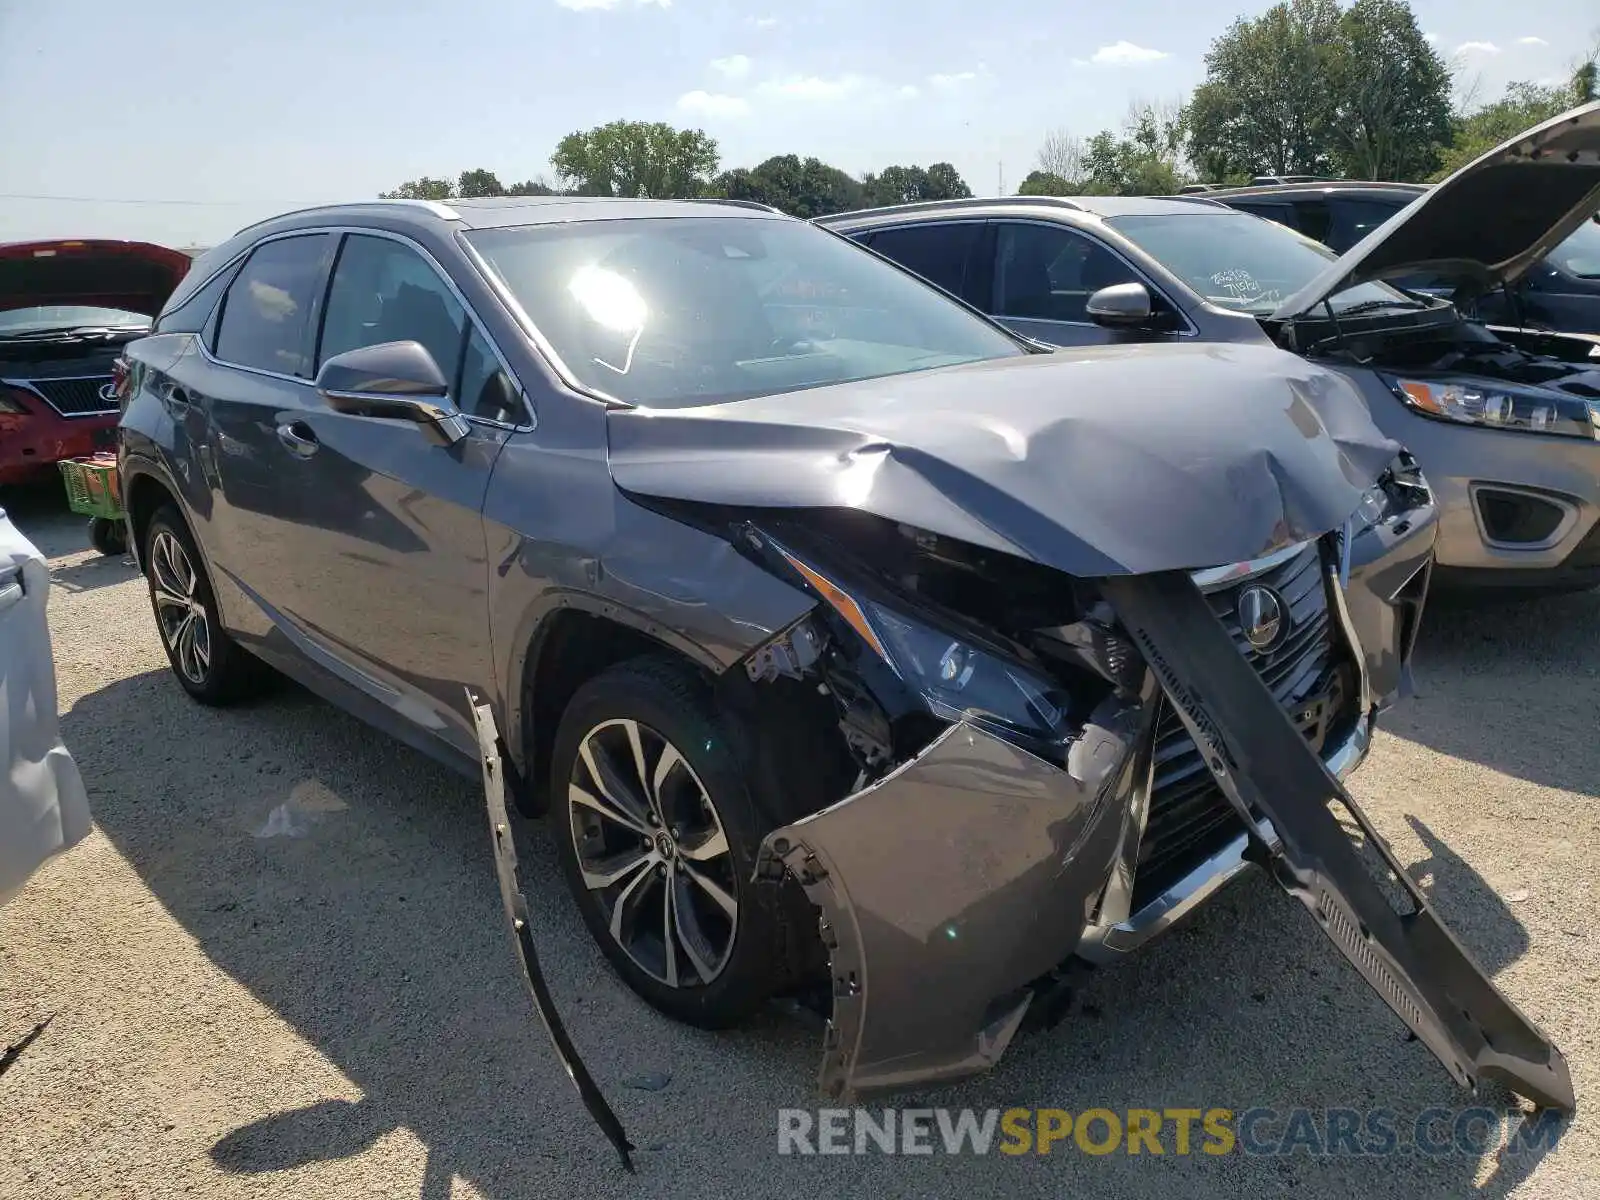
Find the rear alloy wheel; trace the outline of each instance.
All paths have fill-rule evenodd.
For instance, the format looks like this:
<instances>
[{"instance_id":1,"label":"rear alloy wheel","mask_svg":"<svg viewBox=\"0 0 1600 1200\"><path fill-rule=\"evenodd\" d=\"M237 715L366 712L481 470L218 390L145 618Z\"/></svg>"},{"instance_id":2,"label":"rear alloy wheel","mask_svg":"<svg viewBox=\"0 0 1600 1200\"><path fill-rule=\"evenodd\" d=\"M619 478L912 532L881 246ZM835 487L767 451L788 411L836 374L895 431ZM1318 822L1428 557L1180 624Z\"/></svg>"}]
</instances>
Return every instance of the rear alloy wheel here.
<instances>
[{"instance_id":1,"label":"rear alloy wheel","mask_svg":"<svg viewBox=\"0 0 1600 1200\"><path fill-rule=\"evenodd\" d=\"M775 992L796 983L805 971L805 948L815 941L815 915L777 886L753 882L756 853L772 822L759 817L731 727L692 668L669 659L648 657L616 665L579 688L563 714L550 761L553 832L564 873L591 935L622 978L651 1005L676 1019L707 1028L727 1026L744 1018Z\"/></svg>"},{"instance_id":2,"label":"rear alloy wheel","mask_svg":"<svg viewBox=\"0 0 1600 1200\"><path fill-rule=\"evenodd\" d=\"M221 625L213 592L189 532L175 510L166 505L151 519L145 542L144 565L159 634L175 676L189 694L203 703L221 706L260 690L268 676L266 667L236 645Z\"/></svg>"}]
</instances>

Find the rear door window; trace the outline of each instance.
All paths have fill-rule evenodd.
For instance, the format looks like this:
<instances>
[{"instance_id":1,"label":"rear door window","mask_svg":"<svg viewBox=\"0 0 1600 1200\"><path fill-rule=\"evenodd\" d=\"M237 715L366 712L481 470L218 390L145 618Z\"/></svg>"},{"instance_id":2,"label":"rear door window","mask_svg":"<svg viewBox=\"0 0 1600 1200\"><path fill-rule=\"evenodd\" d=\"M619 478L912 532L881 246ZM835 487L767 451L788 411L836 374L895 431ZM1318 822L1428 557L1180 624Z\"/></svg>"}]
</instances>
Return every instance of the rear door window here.
<instances>
[{"instance_id":1,"label":"rear door window","mask_svg":"<svg viewBox=\"0 0 1600 1200\"><path fill-rule=\"evenodd\" d=\"M253 251L227 292L219 314L214 354L225 363L309 378L309 344L313 315L321 296L321 287L333 238L330 234L308 234L277 239L263 244Z\"/></svg>"},{"instance_id":2,"label":"rear door window","mask_svg":"<svg viewBox=\"0 0 1600 1200\"><path fill-rule=\"evenodd\" d=\"M984 228L982 221L921 224L875 232L869 244L873 250L890 258L950 293L963 297L968 265Z\"/></svg>"},{"instance_id":3,"label":"rear door window","mask_svg":"<svg viewBox=\"0 0 1600 1200\"><path fill-rule=\"evenodd\" d=\"M1342 254L1405 207L1405 202L1391 203L1366 199L1340 199L1333 202L1333 221L1328 241L1332 249Z\"/></svg>"},{"instance_id":4,"label":"rear door window","mask_svg":"<svg viewBox=\"0 0 1600 1200\"><path fill-rule=\"evenodd\" d=\"M1231 206L1241 211L1285 225L1291 228L1297 227L1293 208L1288 203L1248 202L1234 202Z\"/></svg>"},{"instance_id":5,"label":"rear door window","mask_svg":"<svg viewBox=\"0 0 1600 1200\"><path fill-rule=\"evenodd\" d=\"M1104 287L1133 281L1151 286L1125 262L1096 240L1061 226L1001 221L996 230L993 314L998 316L1080 323L1091 322L1085 307L1089 296Z\"/></svg>"}]
</instances>

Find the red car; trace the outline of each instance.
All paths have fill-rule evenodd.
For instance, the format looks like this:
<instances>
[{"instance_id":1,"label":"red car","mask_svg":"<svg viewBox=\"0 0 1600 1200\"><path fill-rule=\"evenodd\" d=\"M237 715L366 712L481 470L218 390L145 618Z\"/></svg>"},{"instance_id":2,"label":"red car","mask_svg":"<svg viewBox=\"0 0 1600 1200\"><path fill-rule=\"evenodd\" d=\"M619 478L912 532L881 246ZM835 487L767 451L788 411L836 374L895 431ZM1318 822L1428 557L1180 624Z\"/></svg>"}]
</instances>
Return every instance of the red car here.
<instances>
[{"instance_id":1,"label":"red car","mask_svg":"<svg viewBox=\"0 0 1600 1200\"><path fill-rule=\"evenodd\" d=\"M23 483L55 474L55 463L113 445L119 408L112 368L124 343L148 333L152 319L189 268L190 258L179 251L147 243L107 240L51 240L0 245L0 485Z\"/></svg>"}]
</instances>

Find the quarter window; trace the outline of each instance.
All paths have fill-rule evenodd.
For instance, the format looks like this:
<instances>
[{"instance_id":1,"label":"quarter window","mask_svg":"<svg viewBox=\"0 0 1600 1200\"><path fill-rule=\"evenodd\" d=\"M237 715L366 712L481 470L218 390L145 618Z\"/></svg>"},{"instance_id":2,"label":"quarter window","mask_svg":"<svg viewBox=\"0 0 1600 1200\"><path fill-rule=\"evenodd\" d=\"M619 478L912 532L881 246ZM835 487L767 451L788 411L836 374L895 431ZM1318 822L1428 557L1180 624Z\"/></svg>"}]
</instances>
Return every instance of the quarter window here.
<instances>
[{"instance_id":1,"label":"quarter window","mask_svg":"<svg viewBox=\"0 0 1600 1200\"><path fill-rule=\"evenodd\" d=\"M994 313L1005 317L1089 323L1086 307L1089 296L1103 287L1129 282L1145 282L1122 260L1095 240L1059 226L1004 222L997 227Z\"/></svg>"},{"instance_id":2,"label":"quarter window","mask_svg":"<svg viewBox=\"0 0 1600 1200\"><path fill-rule=\"evenodd\" d=\"M513 424L520 422L525 417L517 388L507 374L482 333L473 325L466 342L456 394L458 406L468 415Z\"/></svg>"},{"instance_id":3,"label":"quarter window","mask_svg":"<svg viewBox=\"0 0 1600 1200\"><path fill-rule=\"evenodd\" d=\"M285 374L308 376L307 335L331 238L325 233L276 239L260 245L250 256L225 295L215 340L215 355L227 363Z\"/></svg>"},{"instance_id":4,"label":"quarter window","mask_svg":"<svg viewBox=\"0 0 1600 1200\"><path fill-rule=\"evenodd\" d=\"M429 351L446 379L455 379L461 359L467 314L435 270L414 250L392 239L349 234L340 251L330 287L318 355L318 365L337 354L377 344L398 341L416 341Z\"/></svg>"}]
</instances>

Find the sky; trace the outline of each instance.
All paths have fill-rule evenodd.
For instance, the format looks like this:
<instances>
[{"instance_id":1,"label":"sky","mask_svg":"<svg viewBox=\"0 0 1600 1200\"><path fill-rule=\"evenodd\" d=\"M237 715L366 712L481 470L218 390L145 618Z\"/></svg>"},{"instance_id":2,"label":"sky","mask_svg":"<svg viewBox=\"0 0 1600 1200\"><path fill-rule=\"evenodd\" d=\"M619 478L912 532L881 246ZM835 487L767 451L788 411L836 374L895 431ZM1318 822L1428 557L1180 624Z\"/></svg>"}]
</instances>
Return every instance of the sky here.
<instances>
[{"instance_id":1,"label":"sky","mask_svg":"<svg viewBox=\"0 0 1600 1200\"><path fill-rule=\"evenodd\" d=\"M370 197L405 180L485 166L506 182L550 174L548 157L562 135L622 117L703 128L717 140L724 168L752 165L775 153L811 154L855 174L889 165L952 161L978 195L1015 191L1050 129L1085 135L1119 124L1133 99L1181 99L1203 77L1205 49L1235 18L1263 12L1267 0L1055 0L811 0L805 6L768 0L267 0L0 0L0 240L62 236L135 238L180 246L213 244L249 223L295 207ZM1420 25L1487 100L1512 79L1557 79L1600 32L1595 0L1415 0Z\"/></svg>"}]
</instances>

